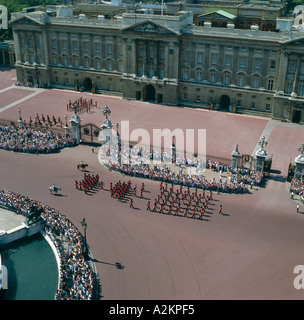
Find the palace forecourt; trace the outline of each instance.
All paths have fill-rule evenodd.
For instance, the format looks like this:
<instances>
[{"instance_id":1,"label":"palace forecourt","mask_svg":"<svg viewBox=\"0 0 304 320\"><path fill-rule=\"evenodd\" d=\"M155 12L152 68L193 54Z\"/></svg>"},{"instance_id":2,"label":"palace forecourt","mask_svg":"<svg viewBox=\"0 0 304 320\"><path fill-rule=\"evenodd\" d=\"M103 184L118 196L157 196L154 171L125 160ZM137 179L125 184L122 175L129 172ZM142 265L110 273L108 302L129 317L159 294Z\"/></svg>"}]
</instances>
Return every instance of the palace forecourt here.
<instances>
[{"instance_id":1,"label":"palace forecourt","mask_svg":"<svg viewBox=\"0 0 304 320\"><path fill-rule=\"evenodd\" d=\"M254 154L260 137L265 136L268 142L266 149L272 160L273 171L265 186L249 194L238 195L214 194L206 220L189 219L146 211L148 198L152 203L159 192L159 182L111 172L100 165L97 155L98 147L93 154L90 146L82 144L73 148L66 148L55 154L27 154L0 150L1 162L5 164L0 167L1 188L38 200L65 215L82 232L81 222L85 217L87 224L87 241L94 260L98 276L102 286L102 299L112 300L149 299L303 299L303 292L294 288L294 266L303 264L303 207L296 213L296 201L289 198L286 177L289 162L298 155L298 148L303 141L303 129L301 125L291 124L259 117L222 112L172 107L139 101L127 101L120 98L83 92L67 91L16 86L6 90L1 101L0 118L14 122L18 127L19 109L23 120L28 123L30 117L35 118L36 114L55 115L63 119L68 116L69 131L72 113L66 110L67 102L81 97L96 100L98 107L79 115L83 124L92 122L100 127L104 119L102 111L106 104L111 110L111 120L113 124L126 120L130 120L130 132L140 126L152 132L153 128L166 128L170 123L170 129L205 128L207 132L207 158L211 156L230 165L232 151L237 143L242 154ZM146 191L143 198L133 197L135 209L130 208L128 203L120 202L110 197L109 184L130 180L138 189L143 181ZM75 189L74 181L82 179L84 173L76 167L82 161L88 164L87 170L93 175L97 174L104 183L105 190L97 189L87 194ZM15 104L9 93L31 90L37 94ZM15 74L6 70L3 74L7 82L1 84L3 89L10 87ZM51 195L48 189L51 184L61 187L60 196ZM219 203L223 205L223 215L218 214ZM217 176L215 171L209 178Z\"/></svg>"}]
</instances>

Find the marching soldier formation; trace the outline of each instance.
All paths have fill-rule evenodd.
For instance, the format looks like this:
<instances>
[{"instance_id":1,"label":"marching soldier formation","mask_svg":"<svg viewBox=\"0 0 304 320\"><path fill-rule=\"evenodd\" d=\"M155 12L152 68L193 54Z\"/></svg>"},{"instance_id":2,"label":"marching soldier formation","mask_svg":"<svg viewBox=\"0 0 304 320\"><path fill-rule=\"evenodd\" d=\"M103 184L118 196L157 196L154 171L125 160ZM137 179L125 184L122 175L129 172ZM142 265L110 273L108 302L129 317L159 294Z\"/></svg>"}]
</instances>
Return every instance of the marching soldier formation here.
<instances>
[{"instance_id":1,"label":"marching soldier formation","mask_svg":"<svg viewBox=\"0 0 304 320\"><path fill-rule=\"evenodd\" d=\"M213 210L210 206L213 199L213 195L212 191L198 190L197 188L193 189L181 186L175 187L171 184L161 182L159 186L159 192L152 205L149 199L146 205L146 211L161 213L203 220L203 218L207 216L207 210ZM125 202L129 201L130 208L135 208L133 198L139 198L143 199L144 192L146 192L144 183L141 184L140 191L140 195L137 195L137 188L136 184L133 189L130 179L128 182L122 182L119 180L115 185L111 182L108 189L111 197L116 198L118 201ZM104 182L99 180L99 175L92 175L84 173L83 179L80 181L75 180L75 185L76 189L82 190L86 193L95 187L99 187L104 190ZM218 210L218 214L223 214L223 208L221 203Z\"/></svg>"},{"instance_id":2,"label":"marching soldier formation","mask_svg":"<svg viewBox=\"0 0 304 320\"><path fill-rule=\"evenodd\" d=\"M103 182L100 182L99 179L99 175L92 175L84 173L83 179L80 181L75 180L75 188L79 190L83 190L86 193L91 190L98 185L103 188Z\"/></svg>"},{"instance_id":3,"label":"marching soldier formation","mask_svg":"<svg viewBox=\"0 0 304 320\"><path fill-rule=\"evenodd\" d=\"M172 185L169 189L168 184L164 185L161 181L160 186L160 192L157 197L154 201L152 210L151 207L150 201L148 201L147 206L147 210L154 212L171 214L177 216L181 215L185 217L195 218L202 219L206 214L206 210L211 208L208 207L213 199L212 191L208 191L208 195L203 191L199 194L197 189L191 192L189 186L184 191L182 185L176 189ZM223 214L222 205L220 205L219 214Z\"/></svg>"}]
</instances>

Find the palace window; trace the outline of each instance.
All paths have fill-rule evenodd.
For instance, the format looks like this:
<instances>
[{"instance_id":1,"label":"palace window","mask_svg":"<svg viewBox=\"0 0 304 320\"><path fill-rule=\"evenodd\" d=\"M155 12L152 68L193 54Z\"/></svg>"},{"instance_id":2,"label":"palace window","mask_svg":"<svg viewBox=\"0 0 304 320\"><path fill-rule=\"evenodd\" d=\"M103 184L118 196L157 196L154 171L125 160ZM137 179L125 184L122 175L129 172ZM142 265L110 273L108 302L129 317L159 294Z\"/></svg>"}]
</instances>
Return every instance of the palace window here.
<instances>
[{"instance_id":1,"label":"palace window","mask_svg":"<svg viewBox=\"0 0 304 320\"><path fill-rule=\"evenodd\" d=\"M74 64L73 62L74 66L74 67L78 67L79 65L79 61L77 57L74 57Z\"/></svg>"},{"instance_id":2,"label":"palace window","mask_svg":"<svg viewBox=\"0 0 304 320\"><path fill-rule=\"evenodd\" d=\"M187 62L189 61L190 57L190 51L184 51L184 61Z\"/></svg>"},{"instance_id":3,"label":"palace window","mask_svg":"<svg viewBox=\"0 0 304 320\"><path fill-rule=\"evenodd\" d=\"M210 81L213 85L215 83L216 79L216 74L213 70L210 74Z\"/></svg>"},{"instance_id":4,"label":"palace window","mask_svg":"<svg viewBox=\"0 0 304 320\"><path fill-rule=\"evenodd\" d=\"M63 65L66 66L68 65L67 60L67 56L63 56L62 58L63 62Z\"/></svg>"},{"instance_id":5,"label":"palace window","mask_svg":"<svg viewBox=\"0 0 304 320\"><path fill-rule=\"evenodd\" d=\"M274 80L273 79L269 79L267 85L267 90L273 90Z\"/></svg>"},{"instance_id":6,"label":"palace window","mask_svg":"<svg viewBox=\"0 0 304 320\"><path fill-rule=\"evenodd\" d=\"M84 60L84 66L85 68L89 68L90 66L89 59L87 58L85 59Z\"/></svg>"},{"instance_id":7,"label":"palace window","mask_svg":"<svg viewBox=\"0 0 304 320\"><path fill-rule=\"evenodd\" d=\"M143 58L141 57L143 57L143 51L144 53L143 48L144 47L139 47L138 49L138 53L139 57Z\"/></svg>"},{"instance_id":8,"label":"palace window","mask_svg":"<svg viewBox=\"0 0 304 320\"><path fill-rule=\"evenodd\" d=\"M243 75L239 75L238 78L238 85L239 87L243 87L244 85L244 76Z\"/></svg>"},{"instance_id":9,"label":"palace window","mask_svg":"<svg viewBox=\"0 0 304 320\"><path fill-rule=\"evenodd\" d=\"M261 58L256 58L255 61L255 69L260 69L262 60Z\"/></svg>"},{"instance_id":10,"label":"palace window","mask_svg":"<svg viewBox=\"0 0 304 320\"><path fill-rule=\"evenodd\" d=\"M149 78L152 78L154 75L154 68L151 64L149 67Z\"/></svg>"},{"instance_id":11,"label":"palace window","mask_svg":"<svg viewBox=\"0 0 304 320\"><path fill-rule=\"evenodd\" d=\"M273 70L275 69L276 61L275 60L271 60L270 63L270 69Z\"/></svg>"},{"instance_id":12,"label":"palace window","mask_svg":"<svg viewBox=\"0 0 304 320\"><path fill-rule=\"evenodd\" d=\"M229 73L225 73L224 76L224 85L229 85L230 83L230 74Z\"/></svg>"},{"instance_id":13,"label":"palace window","mask_svg":"<svg viewBox=\"0 0 304 320\"><path fill-rule=\"evenodd\" d=\"M101 47L100 43L96 43L95 46L95 52L100 52L101 51Z\"/></svg>"},{"instance_id":14,"label":"palace window","mask_svg":"<svg viewBox=\"0 0 304 320\"><path fill-rule=\"evenodd\" d=\"M143 74L143 64L142 63L138 65L138 76L140 76L140 78Z\"/></svg>"},{"instance_id":15,"label":"palace window","mask_svg":"<svg viewBox=\"0 0 304 320\"><path fill-rule=\"evenodd\" d=\"M244 56L240 57L240 67L245 67L246 65L246 57L242 57Z\"/></svg>"},{"instance_id":16,"label":"palace window","mask_svg":"<svg viewBox=\"0 0 304 320\"><path fill-rule=\"evenodd\" d=\"M89 48L89 43L88 42L84 42L83 45L84 51L87 52L88 52Z\"/></svg>"},{"instance_id":17,"label":"palace window","mask_svg":"<svg viewBox=\"0 0 304 320\"><path fill-rule=\"evenodd\" d=\"M61 42L61 46L63 50L66 50L67 47L66 40L62 40Z\"/></svg>"},{"instance_id":18,"label":"palace window","mask_svg":"<svg viewBox=\"0 0 304 320\"><path fill-rule=\"evenodd\" d=\"M198 52L197 55L197 61L198 63L202 63L203 61L203 52Z\"/></svg>"},{"instance_id":19,"label":"palace window","mask_svg":"<svg viewBox=\"0 0 304 320\"><path fill-rule=\"evenodd\" d=\"M162 79L164 78L164 68L162 65L159 69L159 78Z\"/></svg>"},{"instance_id":20,"label":"palace window","mask_svg":"<svg viewBox=\"0 0 304 320\"><path fill-rule=\"evenodd\" d=\"M254 77L253 80L253 82L252 87L256 89L259 87L259 78L258 77Z\"/></svg>"},{"instance_id":21,"label":"palace window","mask_svg":"<svg viewBox=\"0 0 304 320\"><path fill-rule=\"evenodd\" d=\"M164 49L160 49L160 59L163 60L165 59L165 50Z\"/></svg>"},{"instance_id":22,"label":"palace window","mask_svg":"<svg viewBox=\"0 0 304 320\"><path fill-rule=\"evenodd\" d=\"M72 43L73 49L74 51L78 50L78 45L77 41L73 41Z\"/></svg>"},{"instance_id":23,"label":"palace window","mask_svg":"<svg viewBox=\"0 0 304 320\"><path fill-rule=\"evenodd\" d=\"M199 69L196 73L196 80L198 81L202 81L203 75L202 71L200 70Z\"/></svg>"},{"instance_id":24,"label":"palace window","mask_svg":"<svg viewBox=\"0 0 304 320\"><path fill-rule=\"evenodd\" d=\"M96 68L97 70L101 70L101 60L100 59L96 59Z\"/></svg>"},{"instance_id":25,"label":"palace window","mask_svg":"<svg viewBox=\"0 0 304 320\"><path fill-rule=\"evenodd\" d=\"M188 80L189 78L189 70L188 69L184 69L183 72L183 78L184 80Z\"/></svg>"},{"instance_id":26,"label":"palace window","mask_svg":"<svg viewBox=\"0 0 304 320\"><path fill-rule=\"evenodd\" d=\"M292 88L293 84L292 81L288 81L286 84L286 92L287 94L291 94L292 92Z\"/></svg>"},{"instance_id":27,"label":"palace window","mask_svg":"<svg viewBox=\"0 0 304 320\"><path fill-rule=\"evenodd\" d=\"M289 67L289 68L288 72L291 73L295 73L296 63L294 62L290 62Z\"/></svg>"},{"instance_id":28,"label":"palace window","mask_svg":"<svg viewBox=\"0 0 304 320\"><path fill-rule=\"evenodd\" d=\"M230 66L231 64L231 55L226 55L225 58L225 64L226 66Z\"/></svg>"},{"instance_id":29,"label":"palace window","mask_svg":"<svg viewBox=\"0 0 304 320\"><path fill-rule=\"evenodd\" d=\"M212 54L211 57L211 63L212 65L216 65L217 63L217 54Z\"/></svg>"},{"instance_id":30,"label":"palace window","mask_svg":"<svg viewBox=\"0 0 304 320\"><path fill-rule=\"evenodd\" d=\"M300 82L298 88L298 94L299 96L303 96L304 94L304 82Z\"/></svg>"}]
</instances>

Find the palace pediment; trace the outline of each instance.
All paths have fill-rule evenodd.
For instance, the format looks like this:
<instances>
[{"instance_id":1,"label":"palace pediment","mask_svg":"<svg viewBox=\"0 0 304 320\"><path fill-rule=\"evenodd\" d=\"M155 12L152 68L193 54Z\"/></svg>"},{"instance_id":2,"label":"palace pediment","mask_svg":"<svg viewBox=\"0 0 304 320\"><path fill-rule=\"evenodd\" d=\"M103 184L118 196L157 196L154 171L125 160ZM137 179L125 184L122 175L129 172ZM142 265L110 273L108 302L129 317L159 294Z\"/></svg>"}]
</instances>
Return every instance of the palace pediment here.
<instances>
[{"instance_id":1,"label":"palace pediment","mask_svg":"<svg viewBox=\"0 0 304 320\"><path fill-rule=\"evenodd\" d=\"M140 23L129 26L122 29L122 32L143 33L150 34L173 35L179 35L181 34L168 27L162 25L154 21L150 20L145 20L147 21L140 22Z\"/></svg>"},{"instance_id":2,"label":"palace pediment","mask_svg":"<svg viewBox=\"0 0 304 320\"><path fill-rule=\"evenodd\" d=\"M300 38L286 41L283 43L286 44L294 46L304 46L304 37Z\"/></svg>"},{"instance_id":3,"label":"palace pediment","mask_svg":"<svg viewBox=\"0 0 304 320\"><path fill-rule=\"evenodd\" d=\"M236 16L227 12L223 10L220 10L216 11L200 15L197 17L199 18L211 20L229 20L233 21L236 17Z\"/></svg>"},{"instance_id":4,"label":"palace pediment","mask_svg":"<svg viewBox=\"0 0 304 320\"><path fill-rule=\"evenodd\" d=\"M23 15L19 17L11 20L12 23L24 24L29 25L43 25L46 23L45 18L44 16L37 15L37 17L33 17L28 15Z\"/></svg>"}]
</instances>

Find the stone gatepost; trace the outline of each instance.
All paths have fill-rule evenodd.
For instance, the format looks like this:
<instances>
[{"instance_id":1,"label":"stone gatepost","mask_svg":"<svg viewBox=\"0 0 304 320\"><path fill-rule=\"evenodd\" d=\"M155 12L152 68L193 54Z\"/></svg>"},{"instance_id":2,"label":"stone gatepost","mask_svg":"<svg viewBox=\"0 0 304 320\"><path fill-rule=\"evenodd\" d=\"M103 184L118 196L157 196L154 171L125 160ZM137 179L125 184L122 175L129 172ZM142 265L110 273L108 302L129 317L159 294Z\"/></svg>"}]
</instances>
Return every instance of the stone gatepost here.
<instances>
[{"instance_id":1,"label":"stone gatepost","mask_svg":"<svg viewBox=\"0 0 304 320\"><path fill-rule=\"evenodd\" d=\"M80 118L75 112L73 116L72 116L70 121L72 129L72 137L76 139L76 144L79 144L81 141L81 126L80 124L82 120Z\"/></svg>"},{"instance_id":2,"label":"stone gatepost","mask_svg":"<svg viewBox=\"0 0 304 320\"><path fill-rule=\"evenodd\" d=\"M239 166L240 153L238 149L238 143L237 145L236 143L235 148L231 154L232 156L232 161L231 163L232 171L236 171Z\"/></svg>"},{"instance_id":3,"label":"stone gatepost","mask_svg":"<svg viewBox=\"0 0 304 320\"><path fill-rule=\"evenodd\" d=\"M104 144L110 141L111 143L112 141L112 128L113 126L110 120L109 119L105 119L107 120L104 120L101 126L102 132L102 143Z\"/></svg>"},{"instance_id":4,"label":"stone gatepost","mask_svg":"<svg viewBox=\"0 0 304 320\"><path fill-rule=\"evenodd\" d=\"M264 168L265 161L267 154L267 152L264 147L265 146L267 145L267 140L266 142L264 135L258 143L260 146L260 147L257 151L255 155L256 157L256 162L255 171L258 172L263 172Z\"/></svg>"},{"instance_id":5,"label":"stone gatepost","mask_svg":"<svg viewBox=\"0 0 304 320\"><path fill-rule=\"evenodd\" d=\"M299 179L303 177L304 171L304 142L303 142L301 147L298 148L299 152L300 150L300 155L298 155L295 159L295 163L296 165L294 174L294 178Z\"/></svg>"}]
</instances>

